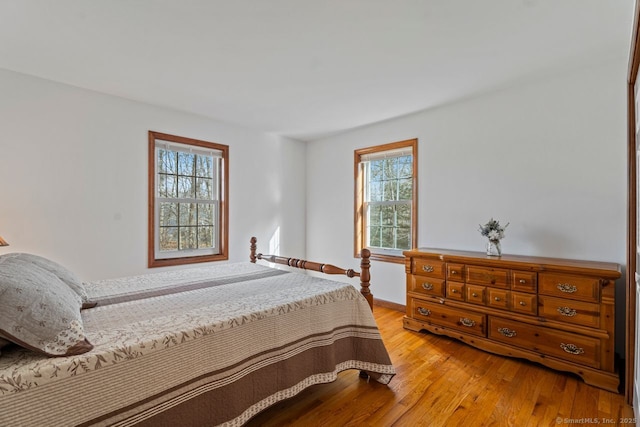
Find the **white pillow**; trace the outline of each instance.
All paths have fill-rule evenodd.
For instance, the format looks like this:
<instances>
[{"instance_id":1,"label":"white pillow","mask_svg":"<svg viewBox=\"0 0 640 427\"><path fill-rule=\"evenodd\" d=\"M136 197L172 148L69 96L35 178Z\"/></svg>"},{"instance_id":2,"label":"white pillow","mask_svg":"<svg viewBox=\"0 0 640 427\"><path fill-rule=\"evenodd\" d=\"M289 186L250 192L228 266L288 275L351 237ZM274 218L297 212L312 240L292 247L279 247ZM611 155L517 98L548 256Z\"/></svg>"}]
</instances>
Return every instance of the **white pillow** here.
<instances>
[{"instance_id":1,"label":"white pillow","mask_svg":"<svg viewBox=\"0 0 640 427\"><path fill-rule=\"evenodd\" d=\"M37 255L26 253L12 253L0 256L0 258L16 258L33 264L48 271L56 276L73 290L82 298L83 306L82 308L90 308L95 306L97 304L90 301L86 292L83 282L71 271L58 263L43 257Z\"/></svg>"},{"instance_id":2,"label":"white pillow","mask_svg":"<svg viewBox=\"0 0 640 427\"><path fill-rule=\"evenodd\" d=\"M82 299L73 289L51 272L19 257L1 256L0 261L0 336L16 344L49 356L67 356L84 353L91 350L93 346L86 340L80 310L82 306Z\"/></svg>"}]
</instances>

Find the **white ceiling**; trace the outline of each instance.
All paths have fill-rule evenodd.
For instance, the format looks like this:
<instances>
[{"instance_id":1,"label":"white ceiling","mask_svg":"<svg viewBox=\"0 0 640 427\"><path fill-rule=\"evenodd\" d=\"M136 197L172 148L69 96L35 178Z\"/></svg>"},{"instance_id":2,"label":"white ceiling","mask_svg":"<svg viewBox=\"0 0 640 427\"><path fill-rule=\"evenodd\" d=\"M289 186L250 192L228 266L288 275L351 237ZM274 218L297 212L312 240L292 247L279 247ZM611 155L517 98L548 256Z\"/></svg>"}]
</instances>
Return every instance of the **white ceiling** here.
<instances>
[{"instance_id":1,"label":"white ceiling","mask_svg":"<svg viewBox=\"0 0 640 427\"><path fill-rule=\"evenodd\" d=\"M0 0L0 67L109 94L194 113L303 140L311 140L337 132L429 108L548 75L628 56L635 0L95 0Z\"/></svg>"}]
</instances>

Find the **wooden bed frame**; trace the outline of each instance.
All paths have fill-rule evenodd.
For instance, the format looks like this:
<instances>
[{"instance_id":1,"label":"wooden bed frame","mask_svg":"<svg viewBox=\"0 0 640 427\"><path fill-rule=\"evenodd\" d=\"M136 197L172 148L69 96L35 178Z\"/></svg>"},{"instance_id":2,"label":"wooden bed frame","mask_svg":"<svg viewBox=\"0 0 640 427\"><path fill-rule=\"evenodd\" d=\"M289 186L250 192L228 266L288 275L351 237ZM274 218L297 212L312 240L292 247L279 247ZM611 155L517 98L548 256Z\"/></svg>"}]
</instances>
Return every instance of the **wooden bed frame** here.
<instances>
[{"instance_id":1,"label":"wooden bed frame","mask_svg":"<svg viewBox=\"0 0 640 427\"><path fill-rule=\"evenodd\" d=\"M373 295L369 289L370 283L370 251L365 248L360 252L361 258L360 266L361 271L357 272L352 269L345 269L329 264L325 264L304 260L273 255L263 255L261 252L256 254L257 248L257 237L251 237L250 242L250 261L255 264L257 260L263 260L268 262L275 263L297 268L329 274L336 274L345 275L350 278L356 277L360 277L360 283L361 287L360 291L367 301L373 311Z\"/></svg>"}]
</instances>

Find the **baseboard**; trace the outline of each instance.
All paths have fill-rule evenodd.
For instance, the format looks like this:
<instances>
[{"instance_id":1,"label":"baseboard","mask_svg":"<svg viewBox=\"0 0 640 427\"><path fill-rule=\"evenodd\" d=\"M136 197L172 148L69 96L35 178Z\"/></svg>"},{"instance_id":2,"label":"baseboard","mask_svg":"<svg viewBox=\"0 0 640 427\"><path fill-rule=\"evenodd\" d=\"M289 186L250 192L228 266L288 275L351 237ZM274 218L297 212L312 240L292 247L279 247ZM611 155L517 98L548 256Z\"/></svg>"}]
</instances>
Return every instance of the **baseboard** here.
<instances>
[{"instance_id":1,"label":"baseboard","mask_svg":"<svg viewBox=\"0 0 640 427\"><path fill-rule=\"evenodd\" d=\"M373 302L374 306L378 306L394 310L401 312L406 312L406 306L404 305L388 301L378 299L374 297L374 298Z\"/></svg>"}]
</instances>

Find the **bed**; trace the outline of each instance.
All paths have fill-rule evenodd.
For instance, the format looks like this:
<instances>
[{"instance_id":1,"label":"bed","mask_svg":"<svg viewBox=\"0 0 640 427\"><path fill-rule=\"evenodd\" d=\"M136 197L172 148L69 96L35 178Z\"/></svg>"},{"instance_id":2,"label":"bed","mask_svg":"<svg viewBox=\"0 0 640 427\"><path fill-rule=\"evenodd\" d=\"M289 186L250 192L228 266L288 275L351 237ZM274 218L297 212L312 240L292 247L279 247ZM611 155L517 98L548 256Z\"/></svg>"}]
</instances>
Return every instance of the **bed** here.
<instances>
[{"instance_id":1,"label":"bed","mask_svg":"<svg viewBox=\"0 0 640 427\"><path fill-rule=\"evenodd\" d=\"M195 426L210 425L240 426L266 407L295 395L309 386L334 381L339 372L349 369L360 370L362 375L387 385L395 373L372 314L372 296L369 290L369 253L362 253L360 272L308 261L256 253L256 240L252 237L250 262L191 268L78 284L76 278L62 267L33 257L24 262L12 254L0 256L0 304L9 299L11 289L24 297L6 273L11 263L37 270L47 278L47 292L52 287L81 307L79 324L65 332L62 341L59 333L53 346L42 339L34 340L12 322L25 311L0 312L0 338L6 344L0 356L0 426L87 425ZM259 260L309 270L360 278L360 292L351 284L258 264ZM52 278L57 276L66 288ZM56 347L66 340L67 347ZM47 353L67 351L61 355Z\"/></svg>"}]
</instances>

